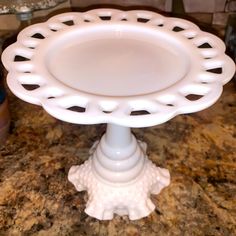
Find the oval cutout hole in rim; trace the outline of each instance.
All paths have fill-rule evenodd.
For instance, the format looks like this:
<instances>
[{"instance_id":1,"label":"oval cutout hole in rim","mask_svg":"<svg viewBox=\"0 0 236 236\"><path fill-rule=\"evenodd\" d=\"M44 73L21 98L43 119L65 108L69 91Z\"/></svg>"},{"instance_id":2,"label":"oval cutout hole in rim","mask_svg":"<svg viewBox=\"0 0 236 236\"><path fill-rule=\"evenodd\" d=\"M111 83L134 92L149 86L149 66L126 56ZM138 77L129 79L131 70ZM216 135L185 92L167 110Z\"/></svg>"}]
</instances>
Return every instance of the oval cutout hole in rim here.
<instances>
[{"instance_id":1,"label":"oval cutout hole in rim","mask_svg":"<svg viewBox=\"0 0 236 236\"><path fill-rule=\"evenodd\" d=\"M137 111L132 111L130 114L130 116L135 116L144 115L148 115L151 113L146 110L135 110Z\"/></svg>"},{"instance_id":2,"label":"oval cutout hole in rim","mask_svg":"<svg viewBox=\"0 0 236 236\"><path fill-rule=\"evenodd\" d=\"M42 34L38 33L33 34L31 37L34 38L41 39L45 39L45 38Z\"/></svg>"},{"instance_id":3,"label":"oval cutout hole in rim","mask_svg":"<svg viewBox=\"0 0 236 236\"><path fill-rule=\"evenodd\" d=\"M138 17L140 18L137 18L137 21L142 23L146 23L151 20L147 18Z\"/></svg>"},{"instance_id":4,"label":"oval cutout hole in rim","mask_svg":"<svg viewBox=\"0 0 236 236\"><path fill-rule=\"evenodd\" d=\"M79 106L73 106L68 108L67 109L67 110L71 110L70 111L82 113L86 111L86 108Z\"/></svg>"},{"instance_id":5,"label":"oval cutout hole in rim","mask_svg":"<svg viewBox=\"0 0 236 236\"><path fill-rule=\"evenodd\" d=\"M32 91L38 89L40 86L36 84L22 84L22 85L24 88L25 89L29 91Z\"/></svg>"},{"instance_id":6,"label":"oval cutout hole in rim","mask_svg":"<svg viewBox=\"0 0 236 236\"><path fill-rule=\"evenodd\" d=\"M222 74L223 70L222 71L222 67L217 67L219 68L215 68L206 70L208 72L216 74Z\"/></svg>"},{"instance_id":7,"label":"oval cutout hole in rim","mask_svg":"<svg viewBox=\"0 0 236 236\"><path fill-rule=\"evenodd\" d=\"M17 55L14 57L14 62L27 61L31 60L30 59L23 56Z\"/></svg>"},{"instance_id":8,"label":"oval cutout hole in rim","mask_svg":"<svg viewBox=\"0 0 236 236\"><path fill-rule=\"evenodd\" d=\"M210 44L206 42L207 43L202 43L202 44L197 47L199 48L213 48Z\"/></svg>"},{"instance_id":9,"label":"oval cutout hole in rim","mask_svg":"<svg viewBox=\"0 0 236 236\"><path fill-rule=\"evenodd\" d=\"M99 16L101 20L107 21L111 20L111 16Z\"/></svg>"},{"instance_id":10,"label":"oval cutout hole in rim","mask_svg":"<svg viewBox=\"0 0 236 236\"><path fill-rule=\"evenodd\" d=\"M68 26L72 26L75 25L73 20L69 20L67 21L63 21L62 23Z\"/></svg>"},{"instance_id":11,"label":"oval cutout hole in rim","mask_svg":"<svg viewBox=\"0 0 236 236\"><path fill-rule=\"evenodd\" d=\"M103 110L103 113L108 114L112 113L114 111Z\"/></svg>"},{"instance_id":12,"label":"oval cutout hole in rim","mask_svg":"<svg viewBox=\"0 0 236 236\"><path fill-rule=\"evenodd\" d=\"M185 30L184 28L177 26L175 26L172 30L172 31L177 32L179 32Z\"/></svg>"},{"instance_id":13,"label":"oval cutout hole in rim","mask_svg":"<svg viewBox=\"0 0 236 236\"><path fill-rule=\"evenodd\" d=\"M204 96L202 95L193 94L189 94L186 96L184 97L190 101L196 101L202 98Z\"/></svg>"}]
</instances>

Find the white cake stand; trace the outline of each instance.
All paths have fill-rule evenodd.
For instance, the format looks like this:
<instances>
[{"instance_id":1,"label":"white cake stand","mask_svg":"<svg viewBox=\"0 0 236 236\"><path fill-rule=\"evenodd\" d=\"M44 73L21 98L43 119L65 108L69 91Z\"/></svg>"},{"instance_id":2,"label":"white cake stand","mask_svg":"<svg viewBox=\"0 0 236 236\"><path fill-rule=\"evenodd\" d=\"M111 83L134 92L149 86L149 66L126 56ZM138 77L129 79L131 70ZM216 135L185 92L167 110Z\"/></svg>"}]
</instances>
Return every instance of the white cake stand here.
<instances>
[{"instance_id":1,"label":"white cake stand","mask_svg":"<svg viewBox=\"0 0 236 236\"><path fill-rule=\"evenodd\" d=\"M151 194L157 194L170 183L170 176L168 170L156 167L146 156L146 145L138 140L131 134L130 127L146 127L164 123L178 114L194 112L207 108L217 100L222 92L222 86L231 79L235 71L235 66L232 60L224 54L225 47L221 40L210 34L202 31L195 25L185 20L174 18L167 18L155 13L146 11L122 11L111 9L99 9L81 13L68 13L55 16L44 23L34 25L27 28L20 33L16 42L4 51L2 59L5 66L9 72L7 80L9 87L16 96L28 102L43 106L45 110L53 116L61 120L78 124L85 124L108 123L107 131L100 141L95 143L91 149L90 157L83 165L70 167L69 178L79 192L87 189L89 197L85 211L91 216L102 220L112 219L114 214L123 215L128 215L131 220L138 219L146 216L156 208L149 198Z\"/></svg>"}]
</instances>

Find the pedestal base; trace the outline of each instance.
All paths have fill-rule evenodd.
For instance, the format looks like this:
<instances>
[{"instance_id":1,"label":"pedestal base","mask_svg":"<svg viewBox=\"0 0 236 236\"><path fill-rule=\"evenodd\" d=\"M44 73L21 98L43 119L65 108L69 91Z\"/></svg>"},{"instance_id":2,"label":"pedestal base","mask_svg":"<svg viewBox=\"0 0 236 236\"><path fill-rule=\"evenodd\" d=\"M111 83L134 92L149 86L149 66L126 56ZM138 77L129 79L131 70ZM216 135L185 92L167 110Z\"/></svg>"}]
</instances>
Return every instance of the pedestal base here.
<instances>
[{"instance_id":1,"label":"pedestal base","mask_svg":"<svg viewBox=\"0 0 236 236\"><path fill-rule=\"evenodd\" d=\"M136 220L144 217L150 214L155 208L155 206L150 199L150 194L157 194L165 187L169 185L170 181L169 170L157 167L145 156L144 158L143 167L140 173L133 180L126 182L117 182L106 180L97 174L94 165L94 158L97 158L94 154L99 147L94 146L91 150L94 152L86 162L79 166L71 166L68 177L70 182L72 182L78 191L88 191L89 199L86 206L85 212L91 216L101 220L109 220L113 218L114 214L123 215L128 215L131 220ZM138 143L142 152L146 152L146 144L139 142Z\"/></svg>"}]
</instances>

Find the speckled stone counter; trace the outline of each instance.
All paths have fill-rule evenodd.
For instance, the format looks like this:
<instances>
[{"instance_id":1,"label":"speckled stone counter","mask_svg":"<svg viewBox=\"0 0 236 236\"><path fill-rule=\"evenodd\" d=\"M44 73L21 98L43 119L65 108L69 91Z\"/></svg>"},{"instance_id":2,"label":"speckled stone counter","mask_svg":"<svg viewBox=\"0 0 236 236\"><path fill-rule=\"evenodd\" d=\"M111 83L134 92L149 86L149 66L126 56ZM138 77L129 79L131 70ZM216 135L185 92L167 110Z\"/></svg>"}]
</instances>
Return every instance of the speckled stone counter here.
<instances>
[{"instance_id":1,"label":"speckled stone counter","mask_svg":"<svg viewBox=\"0 0 236 236\"><path fill-rule=\"evenodd\" d=\"M224 92L220 100L213 106L204 111L189 115L181 115L162 125L148 128L135 129L133 130L138 138L148 143L148 152L150 159L158 165L169 169L171 174L171 185L158 195L153 195L152 199L156 206L156 210L149 216L141 220L131 221L126 217L116 216L112 221L99 221L88 216L83 212L88 193L82 192L77 192L72 184L67 179L67 174L70 167L75 164L80 164L88 158L88 151L95 140L99 139L105 130L105 125L93 125L87 126L75 125L59 121L47 114L41 107L28 104L10 94L9 98L12 120L10 135L5 145L0 147L0 235L45 235L49 236L58 235L121 235L137 236L141 235L154 236L204 235L221 236L236 235L236 114L236 88L232 82L224 87Z\"/></svg>"}]
</instances>

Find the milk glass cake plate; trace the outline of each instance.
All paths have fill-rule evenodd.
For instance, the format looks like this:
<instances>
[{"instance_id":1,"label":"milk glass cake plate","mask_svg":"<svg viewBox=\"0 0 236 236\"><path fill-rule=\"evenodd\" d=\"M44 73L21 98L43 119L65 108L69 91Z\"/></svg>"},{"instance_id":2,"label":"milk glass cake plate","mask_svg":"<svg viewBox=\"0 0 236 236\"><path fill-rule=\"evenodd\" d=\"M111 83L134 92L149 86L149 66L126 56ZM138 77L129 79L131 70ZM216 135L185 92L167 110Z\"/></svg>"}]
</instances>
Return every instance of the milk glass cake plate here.
<instances>
[{"instance_id":1,"label":"milk glass cake plate","mask_svg":"<svg viewBox=\"0 0 236 236\"><path fill-rule=\"evenodd\" d=\"M3 62L8 71L7 83L14 94L23 100L42 106L51 115L61 120L77 124L85 124L108 123L107 130L101 140L96 142L90 152L90 157L83 165L70 167L69 178L79 192L87 189L89 197L85 211L91 216L101 219L112 219L114 214L127 215L133 220L147 216L155 207L149 198L151 193L156 194L169 184L170 178L168 170L157 167L146 157L146 145L138 140L131 134L130 127L146 127L163 123L179 114L195 112L206 108L215 103L222 93L223 85L229 81L235 72L234 62L225 53L225 47L222 41L214 35L202 31L195 25L183 19L164 17L156 13L147 11L121 11L113 9L97 9L79 14L74 12L57 15L46 22L30 26L20 33L16 42L5 50L2 57Z\"/></svg>"}]
</instances>

